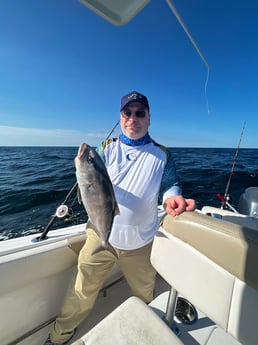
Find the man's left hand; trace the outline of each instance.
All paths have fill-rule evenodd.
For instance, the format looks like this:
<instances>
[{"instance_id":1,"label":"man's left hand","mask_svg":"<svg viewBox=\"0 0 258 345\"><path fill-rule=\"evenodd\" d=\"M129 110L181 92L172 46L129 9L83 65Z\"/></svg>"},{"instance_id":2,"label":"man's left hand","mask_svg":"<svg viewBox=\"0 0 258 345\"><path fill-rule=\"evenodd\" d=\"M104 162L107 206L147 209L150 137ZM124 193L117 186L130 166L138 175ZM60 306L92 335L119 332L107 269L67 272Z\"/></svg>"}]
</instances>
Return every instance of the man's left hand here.
<instances>
[{"instance_id":1,"label":"man's left hand","mask_svg":"<svg viewBox=\"0 0 258 345\"><path fill-rule=\"evenodd\" d=\"M195 200L191 199L186 199L181 195L178 195L167 198L166 201L165 199L163 206L167 213L173 216L176 216L184 212L185 211L194 211L196 207Z\"/></svg>"}]
</instances>

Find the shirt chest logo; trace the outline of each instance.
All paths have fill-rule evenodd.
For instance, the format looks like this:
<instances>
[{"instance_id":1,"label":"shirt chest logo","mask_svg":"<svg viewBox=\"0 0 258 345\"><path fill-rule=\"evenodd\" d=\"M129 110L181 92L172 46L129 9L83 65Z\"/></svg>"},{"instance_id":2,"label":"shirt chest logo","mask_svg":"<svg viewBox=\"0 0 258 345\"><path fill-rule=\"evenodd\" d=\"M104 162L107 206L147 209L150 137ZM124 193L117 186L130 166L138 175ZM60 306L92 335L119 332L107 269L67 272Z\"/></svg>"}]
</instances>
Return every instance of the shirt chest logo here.
<instances>
[{"instance_id":1,"label":"shirt chest logo","mask_svg":"<svg viewBox=\"0 0 258 345\"><path fill-rule=\"evenodd\" d=\"M136 161L137 157L135 153L131 152L132 153L128 153L126 156L127 160L132 161Z\"/></svg>"}]
</instances>

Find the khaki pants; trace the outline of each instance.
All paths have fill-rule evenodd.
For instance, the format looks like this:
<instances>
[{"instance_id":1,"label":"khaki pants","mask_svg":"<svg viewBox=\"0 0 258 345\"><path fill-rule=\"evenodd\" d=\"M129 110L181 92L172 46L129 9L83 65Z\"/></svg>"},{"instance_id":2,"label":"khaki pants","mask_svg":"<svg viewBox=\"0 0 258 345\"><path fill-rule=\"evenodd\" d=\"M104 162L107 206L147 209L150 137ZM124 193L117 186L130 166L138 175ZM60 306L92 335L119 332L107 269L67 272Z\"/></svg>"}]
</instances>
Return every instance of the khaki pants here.
<instances>
[{"instance_id":1,"label":"khaki pants","mask_svg":"<svg viewBox=\"0 0 258 345\"><path fill-rule=\"evenodd\" d=\"M51 332L51 340L57 343L61 343L69 339L74 330L88 315L93 308L100 289L101 289L108 274L116 261L127 280L133 295L139 297L148 304L153 298L156 273L150 262L150 256L152 243L135 250L123 250L115 249L118 255L118 259L111 253L107 250L91 255L92 252L101 242L95 231L87 226L87 238L85 243L79 254L78 263L78 272L68 291L67 295L61 309L60 313L55 322Z\"/></svg>"}]
</instances>

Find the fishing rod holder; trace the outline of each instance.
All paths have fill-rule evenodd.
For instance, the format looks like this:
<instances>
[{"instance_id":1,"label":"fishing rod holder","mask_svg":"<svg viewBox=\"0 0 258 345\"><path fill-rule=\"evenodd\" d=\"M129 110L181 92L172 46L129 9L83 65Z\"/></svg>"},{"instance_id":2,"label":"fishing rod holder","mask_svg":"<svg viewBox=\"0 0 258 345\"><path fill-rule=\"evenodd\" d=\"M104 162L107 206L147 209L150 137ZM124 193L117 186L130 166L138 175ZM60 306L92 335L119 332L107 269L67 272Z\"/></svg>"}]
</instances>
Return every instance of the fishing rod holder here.
<instances>
[{"instance_id":1,"label":"fishing rod holder","mask_svg":"<svg viewBox=\"0 0 258 345\"><path fill-rule=\"evenodd\" d=\"M198 317L197 311L193 304L189 301L186 299L182 297L178 297L177 300L176 308L175 313L176 318L182 323L188 325L190 325L197 321Z\"/></svg>"},{"instance_id":2,"label":"fishing rod holder","mask_svg":"<svg viewBox=\"0 0 258 345\"><path fill-rule=\"evenodd\" d=\"M190 325L196 322L198 318L198 314L196 309L192 303L186 299L178 295L177 290L171 287L168 298L166 310L165 314L163 319L168 326L178 335L180 334L180 330L174 322L174 316L182 324Z\"/></svg>"}]
</instances>

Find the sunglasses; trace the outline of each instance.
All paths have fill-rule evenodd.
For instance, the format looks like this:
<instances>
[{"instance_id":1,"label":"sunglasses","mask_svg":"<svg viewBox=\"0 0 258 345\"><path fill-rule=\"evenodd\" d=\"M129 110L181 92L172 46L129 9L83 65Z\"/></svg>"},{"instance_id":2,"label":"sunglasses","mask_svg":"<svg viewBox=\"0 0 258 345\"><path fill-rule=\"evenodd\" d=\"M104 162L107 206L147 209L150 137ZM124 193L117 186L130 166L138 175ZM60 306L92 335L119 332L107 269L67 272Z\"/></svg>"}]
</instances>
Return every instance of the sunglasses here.
<instances>
[{"instance_id":1,"label":"sunglasses","mask_svg":"<svg viewBox=\"0 0 258 345\"><path fill-rule=\"evenodd\" d=\"M146 110L138 110L134 111L128 110L124 110L123 112L122 110L122 114L125 118L129 119L133 114L138 118L144 118L146 114Z\"/></svg>"}]
</instances>

